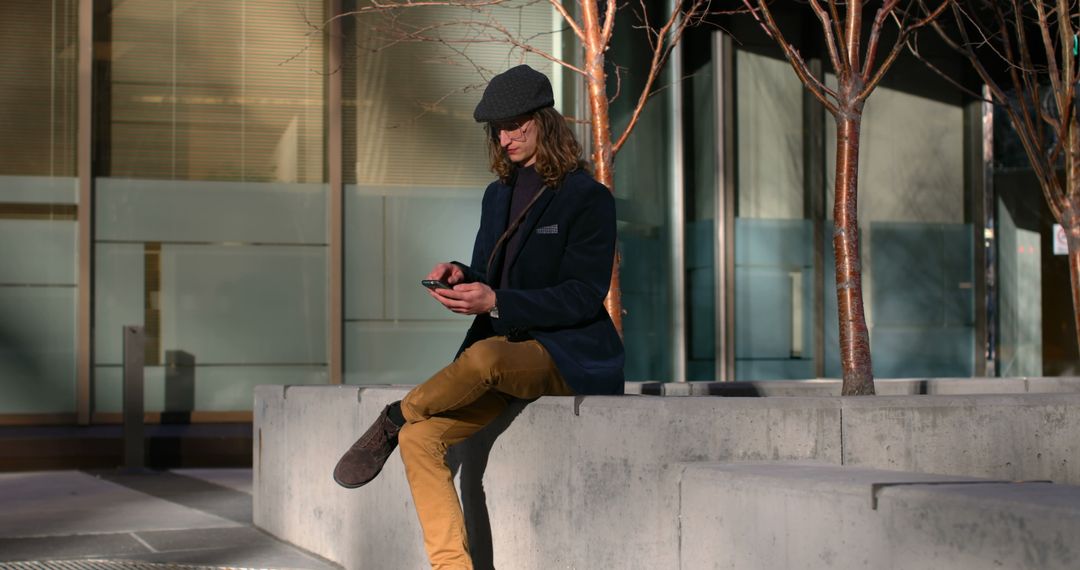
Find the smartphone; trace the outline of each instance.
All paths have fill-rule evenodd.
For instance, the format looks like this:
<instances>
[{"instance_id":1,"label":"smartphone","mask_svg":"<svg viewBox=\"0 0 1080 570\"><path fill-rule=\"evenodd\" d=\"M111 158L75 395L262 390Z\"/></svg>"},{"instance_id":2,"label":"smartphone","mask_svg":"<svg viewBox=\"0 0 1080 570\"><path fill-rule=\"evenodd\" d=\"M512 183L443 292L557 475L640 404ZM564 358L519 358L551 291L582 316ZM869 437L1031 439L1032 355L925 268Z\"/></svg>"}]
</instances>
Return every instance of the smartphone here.
<instances>
[{"instance_id":1,"label":"smartphone","mask_svg":"<svg viewBox=\"0 0 1080 570\"><path fill-rule=\"evenodd\" d=\"M421 284L425 287L432 289L452 289L452 286L443 281L439 280L423 279L425 280L421 280Z\"/></svg>"}]
</instances>

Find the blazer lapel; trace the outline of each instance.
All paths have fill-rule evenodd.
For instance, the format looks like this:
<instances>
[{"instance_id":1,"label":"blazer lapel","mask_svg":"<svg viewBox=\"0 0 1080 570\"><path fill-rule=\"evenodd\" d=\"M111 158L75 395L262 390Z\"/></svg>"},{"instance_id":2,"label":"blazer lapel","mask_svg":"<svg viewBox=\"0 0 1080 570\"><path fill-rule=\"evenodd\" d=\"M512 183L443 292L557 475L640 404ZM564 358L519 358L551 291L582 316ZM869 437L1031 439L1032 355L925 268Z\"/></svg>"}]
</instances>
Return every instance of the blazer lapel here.
<instances>
[{"instance_id":1,"label":"blazer lapel","mask_svg":"<svg viewBox=\"0 0 1080 570\"><path fill-rule=\"evenodd\" d=\"M496 240L505 230L508 224L508 219L510 203L512 195L512 187L502 185L498 192L494 202L492 234Z\"/></svg>"},{"instance_id":2,"label":"blazer lapel","mask_svg":"<svg viewBox=\"0 0 1080 570\"><path fill-rule=\"evenodd\" d=\"M505 260L511 268L518 258L534 232L536 226L544 212L556 195L557 191L549 187L542 189L543 193L537 200L516 232L522 232L520 246L512 259Z\"/></svg>"},{"instance_id":3,"label":"blazer lapel","mask_svg":"<svg viewBox=\"0 0 1080 570\"><path fill-rule=\"evenodd\" d=\"M489 248L495 247L499 237L503 234L509 223L508 219L510 203L512 195L512 187L502 184L497 194L493 205L492 216L492 228L489 234L490 240ZM491 274L486 276L489 282L493 282L493 275L499 275L501 271L501 257L497 254L490 269Z\"/></svg>"}]
</instances>

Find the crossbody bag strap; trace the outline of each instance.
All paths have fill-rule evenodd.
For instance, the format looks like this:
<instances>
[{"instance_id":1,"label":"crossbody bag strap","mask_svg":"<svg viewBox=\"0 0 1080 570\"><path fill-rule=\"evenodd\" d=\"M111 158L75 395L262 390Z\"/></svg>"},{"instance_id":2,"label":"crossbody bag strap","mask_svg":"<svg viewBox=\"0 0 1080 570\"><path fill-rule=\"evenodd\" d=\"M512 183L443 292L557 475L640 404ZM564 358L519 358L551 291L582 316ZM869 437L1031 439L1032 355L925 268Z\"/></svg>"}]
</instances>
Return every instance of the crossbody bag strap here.
<instances>
[{"instance_id":1,"label":"crossbody bag strap","mask_svg":"<svg viewBox=\"0 0 1080 570\"><path fill-rule=\"evenodd\" d=\"M533 206L547 189L546 185L540 189L514 221L503 233L498 239L487 261L485 274L490 282L491 278L490 274L493 262L500 249L524 221L527 215Z\"/></svg>"}]
</instances>

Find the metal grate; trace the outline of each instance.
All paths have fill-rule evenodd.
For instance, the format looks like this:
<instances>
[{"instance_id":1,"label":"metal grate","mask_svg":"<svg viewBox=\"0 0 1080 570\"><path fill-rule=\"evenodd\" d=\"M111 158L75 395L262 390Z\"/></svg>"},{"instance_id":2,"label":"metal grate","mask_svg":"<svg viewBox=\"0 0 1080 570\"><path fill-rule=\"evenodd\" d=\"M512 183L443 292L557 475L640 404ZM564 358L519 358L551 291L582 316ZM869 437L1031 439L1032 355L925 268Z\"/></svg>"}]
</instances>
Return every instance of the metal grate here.
<instances>
[{"instance_id":1,"label":"metal grate","mask_svg":"<svg viewBox=\"0 0 1080 570\"><path fill-rule=\"evenodd\" d=\"M151 563L138 561L89 559L85 560L56 560L40 561L0 562L0 570L256 570L258 569L223 566L190 565L166 563Z\"/></svg>"}]
</instances>

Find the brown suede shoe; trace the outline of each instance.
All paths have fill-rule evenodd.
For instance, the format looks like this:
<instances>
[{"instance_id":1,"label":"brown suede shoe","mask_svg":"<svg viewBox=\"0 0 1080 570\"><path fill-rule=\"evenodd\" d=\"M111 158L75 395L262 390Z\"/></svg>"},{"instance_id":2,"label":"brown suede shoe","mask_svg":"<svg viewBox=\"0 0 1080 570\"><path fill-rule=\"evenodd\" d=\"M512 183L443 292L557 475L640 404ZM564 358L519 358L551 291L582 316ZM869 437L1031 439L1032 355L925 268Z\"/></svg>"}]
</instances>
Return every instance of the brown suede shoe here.
<instances>
[{"instance_id":1,"label":"brown suede shoe","mask_svg":"<svg viewBox=\"0 0 1080 570\"><path fill-rule=\"evenodd\" d=\"M371 426L350 448L341 458L334 469L333 476L336 483L346 488L357 488L373 480L379 473L388 457L397 446L399 427L392 422L388 416L389 405L379 415Z\"/></svg>"}]
</instances>

